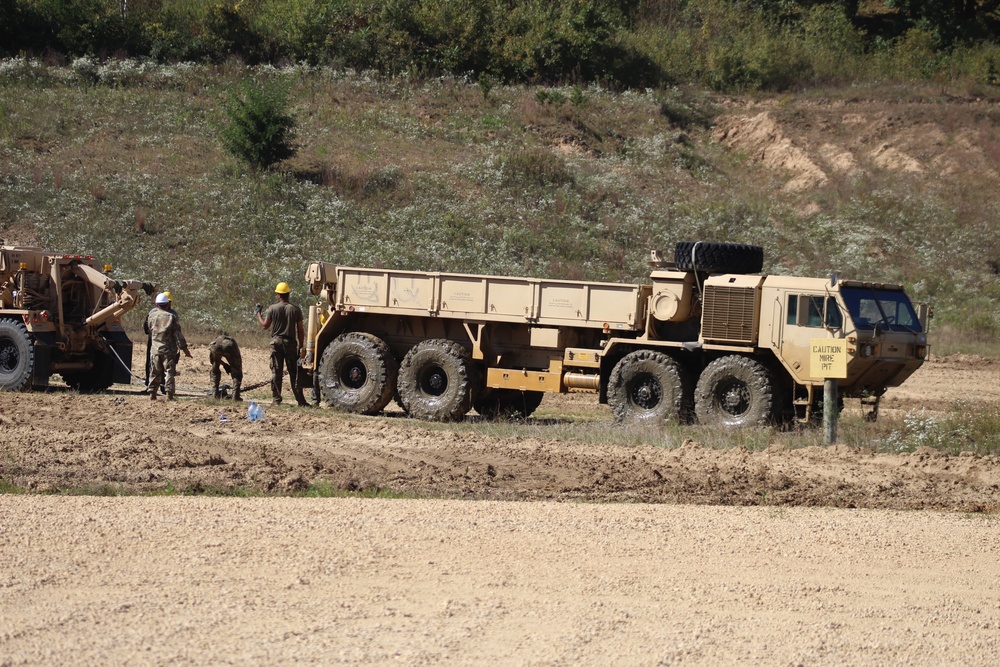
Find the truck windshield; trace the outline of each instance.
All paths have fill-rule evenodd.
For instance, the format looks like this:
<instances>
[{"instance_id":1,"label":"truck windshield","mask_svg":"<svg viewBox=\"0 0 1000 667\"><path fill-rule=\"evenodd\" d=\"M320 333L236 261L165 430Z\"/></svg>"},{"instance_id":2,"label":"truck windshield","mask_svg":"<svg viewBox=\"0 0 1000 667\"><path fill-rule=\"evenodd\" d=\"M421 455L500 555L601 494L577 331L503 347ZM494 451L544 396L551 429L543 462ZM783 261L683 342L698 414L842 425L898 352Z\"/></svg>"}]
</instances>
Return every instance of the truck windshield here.
<instances>
[{"instance_id":1,"label":"truck windshield","mask_svg":"<svg viewBox=\"0 0 1000 667\"><path fill-rule=\"evenodd\" d=\"M842 287L841 293L853 321L859 330L873 330L879 322L885 330L898 331L921 332L922 328L910 301L904 292L896 290L878 289L859 287Z\"/></svg>"}]
</instances>

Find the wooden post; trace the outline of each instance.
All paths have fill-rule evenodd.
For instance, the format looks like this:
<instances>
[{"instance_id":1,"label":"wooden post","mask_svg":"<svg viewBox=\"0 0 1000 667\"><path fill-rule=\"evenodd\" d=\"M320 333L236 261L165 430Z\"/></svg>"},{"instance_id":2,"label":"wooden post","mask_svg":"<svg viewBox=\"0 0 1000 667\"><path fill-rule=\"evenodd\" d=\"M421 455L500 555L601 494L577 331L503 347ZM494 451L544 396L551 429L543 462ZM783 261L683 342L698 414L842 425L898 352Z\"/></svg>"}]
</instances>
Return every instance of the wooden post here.
<instances>
[{"instance_id":1,"label":"wooden post","mask_svg":"<svg viewBox=\"0 0 1000 667\"><path fill-rule=\"evenodd\" d=\"M838 406L838 380L835 378L825 378L824 383L823 418L826 445L836 444L837 434Z\"/></svg>"}]
</instances>

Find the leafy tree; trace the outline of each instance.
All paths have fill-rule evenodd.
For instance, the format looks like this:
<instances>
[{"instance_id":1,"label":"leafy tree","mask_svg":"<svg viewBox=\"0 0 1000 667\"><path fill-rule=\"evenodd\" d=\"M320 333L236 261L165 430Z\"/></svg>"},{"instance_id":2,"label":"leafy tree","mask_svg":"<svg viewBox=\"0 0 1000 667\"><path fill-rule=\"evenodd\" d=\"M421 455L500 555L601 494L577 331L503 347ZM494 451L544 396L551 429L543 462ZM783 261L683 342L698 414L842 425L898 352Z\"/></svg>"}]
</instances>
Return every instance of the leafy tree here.
<instances>
[{"instance_id":1,"label":"leafy tree","mask_svg":"<svg viewBox=\"0 0 1000 667\"><path fill-rule=\"evenodd\" d=\"M221 141L228 152L257 170L267 169L295 154L294 137L296 122L289 112L288 87L277 83L262 83L247 79L239 93L230 94L224 106L224 111L227 121L220 131Z\"/></svg>"},{"instance_id":2,"label":"leafy tree","mask_svg":"<svg viewBox=\"0 0 1000 667\"><path fill-rule=\"evenodd\" d=\"M24 2L20 3L25 24L22 28L28 33L20 36L25 46L34 49L53 48L63 53L78 55L88 54L103 55L119 52L129 52L137 48L137 36L131 25L127 24L117 3L109 3L104 0L37 0L30 3Z\"/></svg>"},{"instance_id":3,"label":"leafy tree","mask_svg":"<svg viewBox=\"0 0 1000 667\"><path fill-rule=\"evenodd\" d=\"M19 12L15 0L0 0L0 54L4 54L13 51L12 47L16 36L19 32L18 18Z\"/></svg>"},{"instance_id":4,"label":"leafy tree","mask_svg":"<svg viewBox=\"0 0 1000 667\"><path fill-rule=\"evenodd\" d=\"M515 5L506 17L506 34L503 40L501 62L508 75L514 72L513 78L538 78L553 81L575 74L589 80L606 71L614 35L627 24L627 17L618 4L609 0L569 0L554 3L543 0L530 0Z\"/></svg>"},{"instance_id":5,"label":"leafy tree","mask_svg":"<svg viewBox=\"0 0 1000 667\"><path fill-rule=\"evenodd\" d=\"M984 21L989 15L995 12L1000 4L999 0L884 0L887 7L897 9L910 25L928 32L933 35L938 45L947 46L957 41L984 36L989 32Z\"/></svg>"}]
</instances>

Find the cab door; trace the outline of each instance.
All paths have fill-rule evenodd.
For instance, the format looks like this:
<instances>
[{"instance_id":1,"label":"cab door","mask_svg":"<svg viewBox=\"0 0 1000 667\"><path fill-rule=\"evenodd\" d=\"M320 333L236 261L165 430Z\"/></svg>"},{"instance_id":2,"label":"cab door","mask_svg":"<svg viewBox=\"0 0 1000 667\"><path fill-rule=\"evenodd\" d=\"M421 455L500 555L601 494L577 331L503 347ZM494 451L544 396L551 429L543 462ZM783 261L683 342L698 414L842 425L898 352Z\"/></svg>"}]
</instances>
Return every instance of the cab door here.
<instances>
[{"instance_id":1,"label":"cab door","mask_svg":"<svg viewBox=\"0 0 1000 667\"><path fill-rule=\"evenodd\" d=\"M784 314L780 332L780 355L783 363L801 384L814 380L810 374L810 344L812 339L839 335L843 327L843 317L836 299L830 295L789 291L784 294L783 305Z\"/></svg>"}]
</instances>

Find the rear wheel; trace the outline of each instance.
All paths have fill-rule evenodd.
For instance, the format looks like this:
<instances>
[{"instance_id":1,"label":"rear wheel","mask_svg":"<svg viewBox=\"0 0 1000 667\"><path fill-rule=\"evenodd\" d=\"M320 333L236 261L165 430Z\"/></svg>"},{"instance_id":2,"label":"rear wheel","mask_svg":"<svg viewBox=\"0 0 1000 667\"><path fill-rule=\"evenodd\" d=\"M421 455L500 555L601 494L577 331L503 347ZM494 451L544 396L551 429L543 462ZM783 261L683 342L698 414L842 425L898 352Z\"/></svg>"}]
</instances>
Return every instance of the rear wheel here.
<instances>
[{"instance_id":1,"label":"rear wheel","mask_svg":"<svg viewBox=\"0 0 1000 667\"><path fill-rule=\"evenodd\" d=\"M716 359L707 365L699 378L695 392L695 408L699 422L705 425L740 426L761 426L771 424L775 418L777 389L774 376L762 363L748 357L732 355Z\"/></svg>"},{"instance_id":2,"label":"rear wheel","mask_svg":"<svg viewBox=\"0 0 1000 667\"><path fill-rule=\"evenodd\" d=\"M475 400L474 407L477 413L488 419L504 419L519 418L524 419L532 415L539 406L544 396L544 392L532 391L522 391L511 389L487 389Z\"/></svg>"},{"instance_id":3,"label":"rear wheel","mask_svg":"<svg viewBox=\"0 0 1000 667\"><path fill-rule=\"evenodd\" d=\"M617 363L612 371L608 384L608 401L617 421L629 423L655 423L673 420L679 422L687 418L689 402L688 397L690 384L686 372L676 360L661 352L653 350L638 350L628 354Z\"/></svg>"},{"instance_id":4,"label":"rear wheel","mask_svg":"<svg viewBox=\"0 0 1000 667\"><path fill-rule=\"evenodd\" d=\"M30 388L34 366L34 351L31 339L24 325L20 322L9 320L0 320L0 390L11 391L22 391Z\"/></svg>"},{"instance_id":5,"label":"rear wheel","mask_svg":"<svg viewBox=\"0 0 1000 667\"><path fill-rule=\"evenodd\" d=\"M392 398L398 372L398 365L385 342L369 333L350 332L341 335L328 345L321 358L317 375L319 388L324 398L332 408L346 412L369 415L376 414L384 408Z\"/></svg>"},{"instance_id":6,"label":"rear wheel","mask_svg":"<svg viewBox=\"0 0 1000 667\"><path fill-rule=\"evenodd\" d=\"M477 374L468 351L456 342L443 339L431 339L420 342L407 353L401 364L398 383L398 394L405 411L413 417L434 421L460 421L471 408L473 403Z\"/></svg>"}]
</instances>

